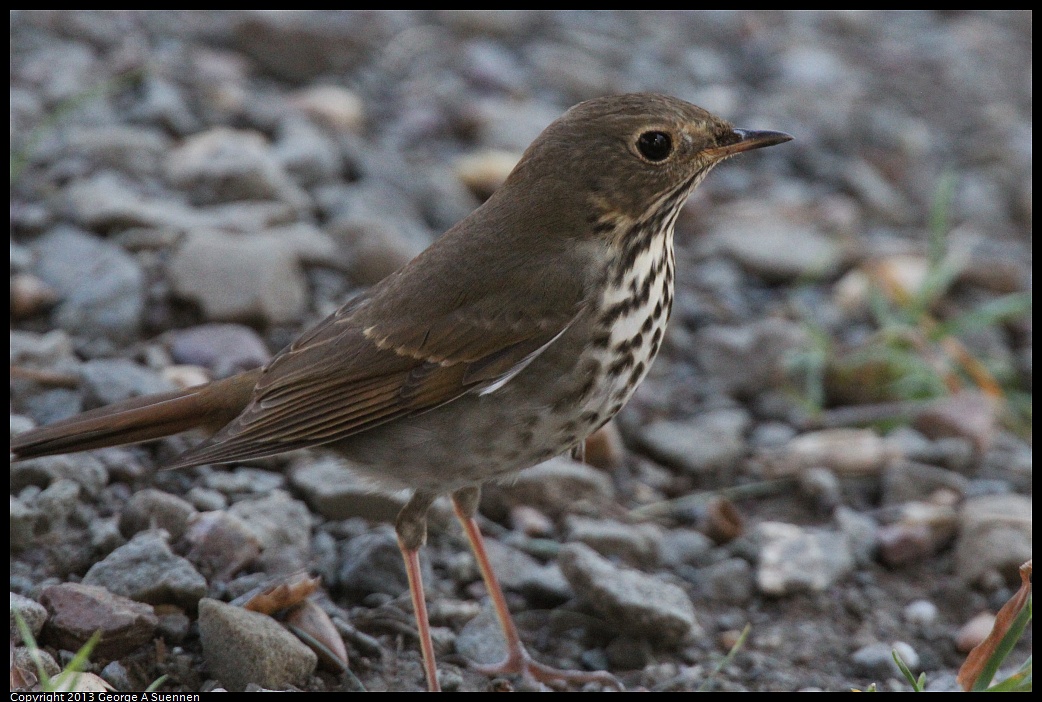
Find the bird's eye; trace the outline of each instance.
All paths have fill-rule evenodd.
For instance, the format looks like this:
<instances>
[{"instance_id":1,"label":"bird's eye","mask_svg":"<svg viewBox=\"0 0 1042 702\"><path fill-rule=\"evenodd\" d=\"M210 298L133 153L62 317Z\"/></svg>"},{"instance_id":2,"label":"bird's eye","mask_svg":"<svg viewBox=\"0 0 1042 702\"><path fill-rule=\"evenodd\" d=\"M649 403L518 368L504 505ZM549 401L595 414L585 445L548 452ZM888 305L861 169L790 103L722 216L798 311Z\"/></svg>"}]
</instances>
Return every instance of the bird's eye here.
<instances>
[{"instance_id":1,"label":"bird's eye","mask_svg":"<svg viewBox=\"0 0 1042 702\"><path fill-rule=\"evenodd\" d=\"M671 154L673 149L672 140L668 134L658 131L650 131L641 134L638 138L637 143L637 147L640 153L648 160L654 162L658 162L664 160Z\"/></svg>"}]
</instances>

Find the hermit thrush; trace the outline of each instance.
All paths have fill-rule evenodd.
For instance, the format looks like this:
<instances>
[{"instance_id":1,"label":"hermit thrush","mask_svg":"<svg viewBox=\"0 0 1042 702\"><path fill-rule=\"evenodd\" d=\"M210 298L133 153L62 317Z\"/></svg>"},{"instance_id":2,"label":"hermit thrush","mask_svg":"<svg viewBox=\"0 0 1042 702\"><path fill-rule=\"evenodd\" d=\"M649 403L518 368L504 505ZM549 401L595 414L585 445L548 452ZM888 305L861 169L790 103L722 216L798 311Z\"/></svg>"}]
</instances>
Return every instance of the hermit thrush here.
<instances>
[{"instance_id":1,"label":"hermit thrush","mask_svg":"<svg viewBox=\"0 0 1042 702\"><path fill-rule=\"evenodd\" d=\"M531 659L521 643L487 559L474 517L480 486L576 447L623 408L659 351L673 299L675 219L689 195L716 164L737 153L789 141L786 133L739 130L696 106L662 95L634 94L599 98L576 105L534 140L502 187L413 261L340 308L261 368L187 390L131 399L25 433L11 443L18 459L149 440L194 428L208 429L212 436L167 467L244 461L322 444L350 458L376 485L414 490L396 525L410 580L429 689L439 688L416 555L426 536L426 512L436 495L451 493L506 636L509 654L502 665L482 668L490 673L519 672L535 679L615 682L608 674L553 670Z\"/></svg>"}]
</instances>

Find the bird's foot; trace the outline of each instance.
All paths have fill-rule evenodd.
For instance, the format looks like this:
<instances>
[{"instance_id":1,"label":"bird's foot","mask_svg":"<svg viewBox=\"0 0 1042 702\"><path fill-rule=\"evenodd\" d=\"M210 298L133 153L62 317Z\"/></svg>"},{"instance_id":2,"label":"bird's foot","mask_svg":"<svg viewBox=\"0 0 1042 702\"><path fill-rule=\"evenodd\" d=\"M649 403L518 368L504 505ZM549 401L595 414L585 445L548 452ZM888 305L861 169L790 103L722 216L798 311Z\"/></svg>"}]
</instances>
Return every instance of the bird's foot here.
<instances>
[{"instance_id":1,"label":"bird's foot","mask_svg":"<svg viewBox=\"0 0 1042 702\"><path fill-rule=\"evenodd\" d=\"M480 673L491 676L520 675L527 681L547 684L558 683L581 683L594 682L611 687L618 691L624 691L625 687L616 677L605 671L592 671L562 670L540 663L533 658L523 646L519 646L498 664L471 664L472 669Z\"/></svg>"}]
</instances>

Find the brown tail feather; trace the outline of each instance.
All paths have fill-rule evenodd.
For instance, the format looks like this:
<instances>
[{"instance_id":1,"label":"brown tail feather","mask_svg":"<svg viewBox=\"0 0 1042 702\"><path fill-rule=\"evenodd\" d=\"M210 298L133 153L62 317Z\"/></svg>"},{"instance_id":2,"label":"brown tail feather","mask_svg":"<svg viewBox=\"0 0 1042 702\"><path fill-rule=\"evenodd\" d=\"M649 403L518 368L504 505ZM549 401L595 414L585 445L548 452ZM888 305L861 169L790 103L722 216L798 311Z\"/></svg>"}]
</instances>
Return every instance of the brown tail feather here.
<instances>
[{"instance_id":1,"label":"brown tail feather","mask_svg":"<svg viewBox=\"0 0 1042 702\"><path fill-rule=\"evenodd\" d=\"M249 402L261 371L256 369L222 380L184 390L132 398L80 414L52 424L25 432L11 441L11 452L16 460L136 443L160 438L196 428L202 428L214 433L243 411Z\"/></svg>"}]
</instances>

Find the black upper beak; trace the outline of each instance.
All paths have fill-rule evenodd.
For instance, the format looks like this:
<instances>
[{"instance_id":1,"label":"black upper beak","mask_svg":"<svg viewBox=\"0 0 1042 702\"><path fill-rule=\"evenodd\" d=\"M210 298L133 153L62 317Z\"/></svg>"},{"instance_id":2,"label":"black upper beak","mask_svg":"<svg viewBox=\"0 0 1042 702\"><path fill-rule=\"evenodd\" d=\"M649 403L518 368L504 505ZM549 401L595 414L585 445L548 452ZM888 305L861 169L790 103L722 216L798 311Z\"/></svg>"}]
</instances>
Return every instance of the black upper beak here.
<instances>
[{"instance_id":1,"label":"black upper beak","mask_svg":"<svg viewBox=\"0 0 1042 702\"><path fill-rule=\"evenodd\" d=\"M789 141L793 139L791 135L777 131L734 129L733 136L725 141L729 142L713 148L707 149L706 152L719 158L723 158L751 150L775 145Z\"/></svg>"}]
</instances>

